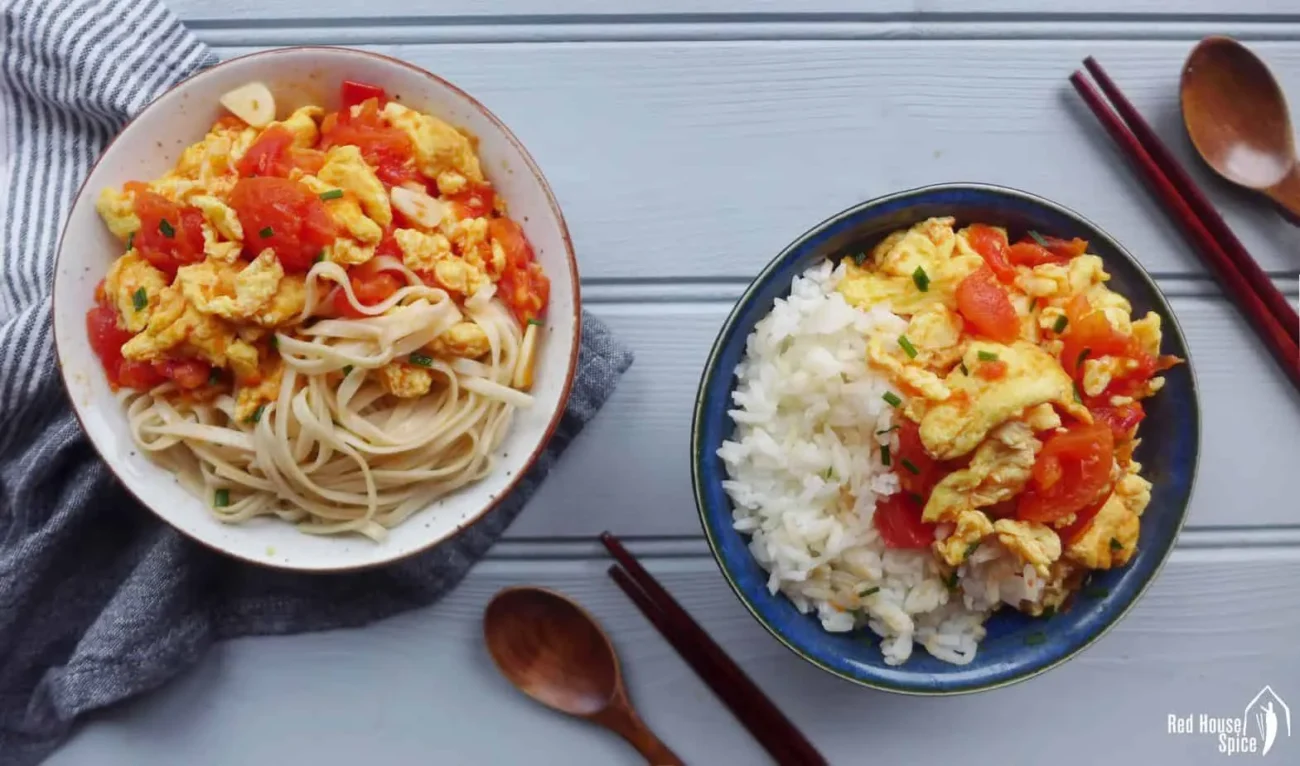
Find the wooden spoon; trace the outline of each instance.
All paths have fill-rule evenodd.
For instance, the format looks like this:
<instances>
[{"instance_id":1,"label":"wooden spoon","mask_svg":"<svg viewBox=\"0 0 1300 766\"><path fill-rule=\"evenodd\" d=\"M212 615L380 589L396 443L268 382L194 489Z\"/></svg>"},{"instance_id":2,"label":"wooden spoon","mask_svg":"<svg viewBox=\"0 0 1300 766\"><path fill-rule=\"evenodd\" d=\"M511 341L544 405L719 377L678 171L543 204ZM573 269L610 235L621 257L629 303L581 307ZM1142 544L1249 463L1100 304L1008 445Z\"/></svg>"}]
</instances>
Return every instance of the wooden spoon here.
<instances>
[{"instance_id":1,"label":"wooden spoon","mask_svg":"<svg viewBox=\"0 0 1300 766\"><path fill-rule=\"evenodd\" d=\"M606 634L589 613L559 593L537 587L514 587L501 590L487 606L484 617L484 634L489 652L503 675L521 691L544 705L606 727L632 744L651 764L674 766L684 763L640 720L627 697L617 656Z\"/></svg>"},{"instance_id":2,"label":"wooden spoon","mask_svg":"<svg viewBox=\"0 0 1300 766\"><path fill-rule=\"evenodd\" d=\"M1300 169L1297 165L1293 133L1283 92L1265 64L1245 47L1231 38L1215 36L1202 40L1192 51L1183 69L1180 88L1182 115L1192 143L1205 161L1226 180L1269 196L1293 216L1300 219Z\"/></svg>"}]
</instances>

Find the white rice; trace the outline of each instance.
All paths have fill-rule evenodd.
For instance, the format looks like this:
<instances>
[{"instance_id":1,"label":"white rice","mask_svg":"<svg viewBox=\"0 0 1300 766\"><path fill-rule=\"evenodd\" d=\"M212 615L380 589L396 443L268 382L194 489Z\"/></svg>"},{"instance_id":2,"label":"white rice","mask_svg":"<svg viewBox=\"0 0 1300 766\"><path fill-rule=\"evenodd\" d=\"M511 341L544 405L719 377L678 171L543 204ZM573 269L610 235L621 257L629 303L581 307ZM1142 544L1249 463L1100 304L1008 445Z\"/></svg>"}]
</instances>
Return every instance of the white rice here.
<instances>
[{"instance_id":1,"label":"white rice","mask_svg":"<svg viewBox=\"0 0 1300 766\"><path fill-rule=\"evenodd\" d=\"M950 591L935 556L928 550L888 550L871 523L877 499L899 491L898 476L880 463L878 444L887 439L896 451L896 436L877 433L893 426L894 409L881 397L892 388L887 378L866 365L867 338L879 332L894 339L906 329L906 321L882 306L865 311L850 306L834 288L844 272L826 261L794 279L789 297L778 301L747 339L746 355L737 368L731 416L736 425L735 441L726 441L718 451L730 478L722 484L733 502L734 528L752 537L748 548L769 575L768 590L785 594L802 613L815 611L824 629L841 633L866 626L880 636L884 660L893 666L907 661L918 641L935 657L956 664L970 663L985 632L983 622L996 604L1038 598L1042 579L995 543L984 543L958 572L958 591Z\"/></svg>"}]
</instances>

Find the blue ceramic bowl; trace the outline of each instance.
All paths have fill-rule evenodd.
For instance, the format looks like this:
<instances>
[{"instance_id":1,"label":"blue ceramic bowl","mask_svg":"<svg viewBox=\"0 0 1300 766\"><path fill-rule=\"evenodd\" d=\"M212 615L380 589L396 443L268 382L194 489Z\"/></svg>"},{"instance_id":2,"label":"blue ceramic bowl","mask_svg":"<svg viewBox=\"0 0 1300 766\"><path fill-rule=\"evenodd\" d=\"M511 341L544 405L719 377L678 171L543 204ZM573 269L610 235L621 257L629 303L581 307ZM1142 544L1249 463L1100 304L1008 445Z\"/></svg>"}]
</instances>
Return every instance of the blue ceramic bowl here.
<instances>
[{"instance_id":1,"label":"blue ceramic bowl","mask_svg":"<svg viewBox=\"0 0 1300 766\"><path fill-rule=\"evenodd\" d=\"M1188 508L1198 461L1200 426L1197 390L1184 337L1165 297L1132 255L1092 222L1054 202L1014 189L980 184L943 184L901 192L860 204L818 224L782 251L750 285L729 316L711 351L697 396L692 435L692 472L697 505L706 537L725 577L747 608L770 633L798 655L843 679L874 688L902 693L936 695L981 691L1024 680L1066 661L1099 638L1134 606L1171 553ZM1167 372L1165 389L1145 403L1147 411L1137 456L1153 486L1151 503L1143 516L1138 554L1122 569L1094 573L1070 610L1046 620L1030 618L1008 608L993 614L975 660L964 667L938 661L918 646L904 666L886 666L873 633L826 633L814 615L801 614L785 596L768 594L767 576L747 549L748 538L732 529L732 506L721 485L726 470L715 452L734 430L727 413L736 368L753 327L790 288L792 278L821 259L867 250L888 233L934 216L956 216L959 225L977 221L1007 227L1014 233L1034 230L1064 238L1082 237L1105 262L1114 288L1130 300L1137 317L1150 310L1162 315L1164 331L1162 351L1189 361Z\"/></svg>"}]
</instances>

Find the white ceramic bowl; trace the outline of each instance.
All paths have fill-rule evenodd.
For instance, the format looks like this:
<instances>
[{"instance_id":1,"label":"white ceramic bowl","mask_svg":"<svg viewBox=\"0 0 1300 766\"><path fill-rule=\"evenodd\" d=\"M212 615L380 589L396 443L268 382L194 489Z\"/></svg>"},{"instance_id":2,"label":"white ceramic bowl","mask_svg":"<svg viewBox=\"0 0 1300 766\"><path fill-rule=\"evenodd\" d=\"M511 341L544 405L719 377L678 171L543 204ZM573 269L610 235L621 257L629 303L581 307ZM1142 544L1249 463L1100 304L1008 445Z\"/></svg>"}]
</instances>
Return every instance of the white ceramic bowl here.
<instances>
[{"instance_id":1,"label":"white ceramic bowl","mask_svg":"<svg viewBox=\"0 0 1300 766\"><path fill-rule=\"evenodd\" d=\"M562 416L577 365L580 325L579 283L571 242L561 211L542 173L510 130L473 97L430 73L390 57L344 48L298 47L257 53L226 61L181 83L150 104L108 147L79 191L59 245L54 301L57 350L64 380L75 409L92 442L114 473L139 500L180 531L211 547L250 562L297 570L336 571L382 564L428 549L478 520L512 489L538 457ZM275 95L280 116L307 102L337 110L339 85L345 78L383 86L396 101L439 117L476 135L485 173L510 206L511 216L521 223L551 283L551 300L533 392L536 402L531 410L519 412L498 454L498 467L488 477L411 516L379 544L359 536L321 537L305 534L276 519L258 519L235 526L218 522L201 501L178 484L174 476L143 456L132 441L125 417L87 340L85 316L94 303L93 290L122 248L98 217L93 204L102 187L158 177L173 165L183 148L200 139L223 111L217 100L226 91L252 80L264 81Z\"/></svg>"}]
</instances>

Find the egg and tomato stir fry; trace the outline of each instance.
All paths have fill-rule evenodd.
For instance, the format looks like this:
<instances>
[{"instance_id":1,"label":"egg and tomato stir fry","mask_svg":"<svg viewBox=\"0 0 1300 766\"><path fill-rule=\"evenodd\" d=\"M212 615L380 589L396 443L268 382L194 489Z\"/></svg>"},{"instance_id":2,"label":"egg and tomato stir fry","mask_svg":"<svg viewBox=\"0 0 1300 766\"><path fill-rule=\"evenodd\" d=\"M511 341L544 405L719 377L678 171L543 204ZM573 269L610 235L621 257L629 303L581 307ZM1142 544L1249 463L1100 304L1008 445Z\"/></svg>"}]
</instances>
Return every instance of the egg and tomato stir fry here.
<instances>
[{"instance_id":1,"label":"egg and tomato stir fry","mask_svg":"<svg viewBox=\"0 0 1300 766\"><path fill-rule=\"evenodd\" d=\"M1088 571L1125 565L1136 551L1140 518L1150 498L1150 487L1133 455L1145 400L1163 387L1158 373L1180 360L1160 355L1161 321L1154 312L1134 321L1128 300L1106 286L1109 275L1083 239L1064 241L1030 232L1012 245L1004 230L977 223L955 231L953 218L935 218L890 235L868 255L849 260L838 289L849 303L865 309L884 303L909 321L906 332L898 338L872 337L868 344L868 363L888 376L903 396L888 393L885 400L899 409L896 446L882 445L881 462L894 467L903 489L878 506L874 523L889 547L929 548L949 567L959 568L981 545L996 540L1046 580L1043 602L1025 606L1033 613L1058 606Z\"/></svg>"},{"instance_id":2,"label":"egg and tomato stir fry","mask_svg":"<svg viewBox=\"0 0 1300 766\"><path fill-rule=\"evenodd\" d=\"M307 105L276 121L273 95L257 82L231 92L221 102L233 113L218 120L204 138L184 151L173 169L160 178L103 190L96 207L126 250L110 267L87 318L90 340L113 387L145 390L168 380L196 396L235 389L241 420L275 397L281 368L273 332L292 332L306 303L306 274L316 262L329 261L344 267L358 303L368 306L382 302L406 283L406 277L384 265L398 262L460 302L488 283L531 335L549 303L549 285L520 226L510 218L483 172L473 138L440 120L389 100L382 88L345 81L339 113ZM461 322L420 353L380 369L378 378L391 395L417 397L430 389L429 359L433 356L476 358L489 351L487 335L474 322ZM337 285L310 316L362 317Z\"/></svg>"}]
</instances>

